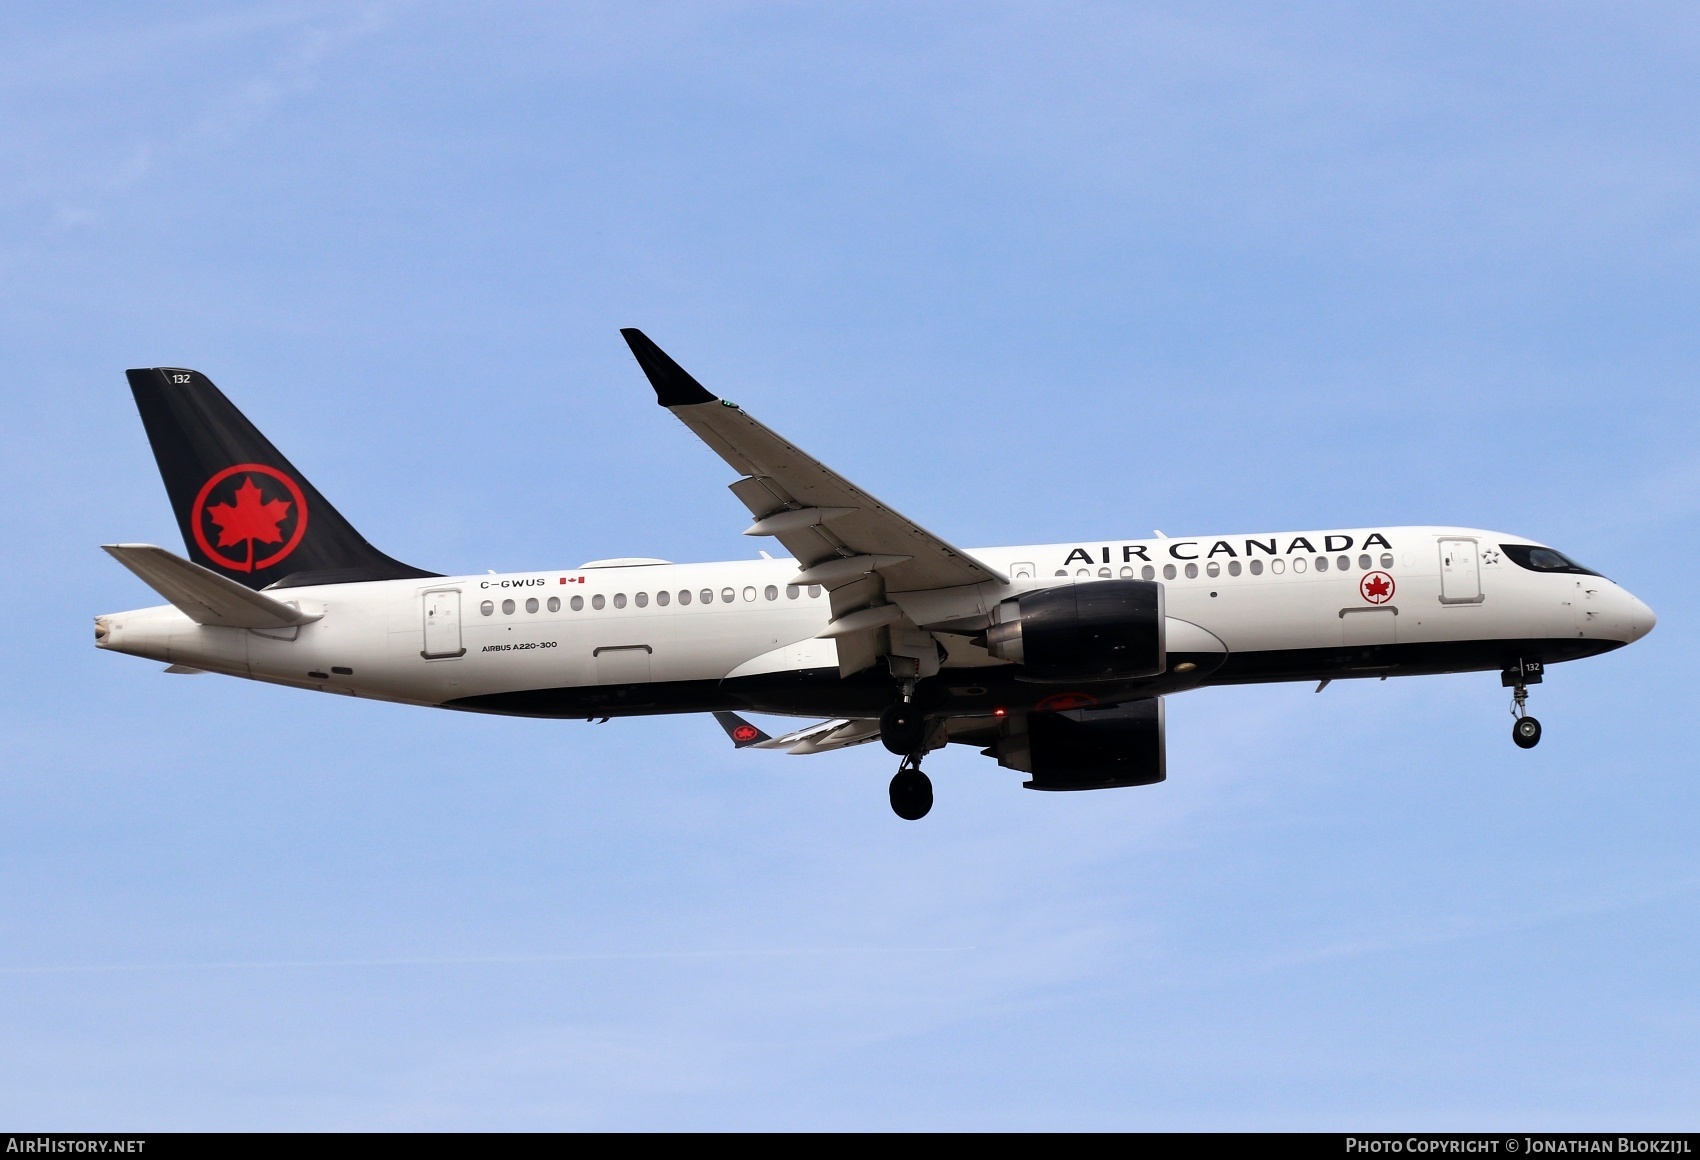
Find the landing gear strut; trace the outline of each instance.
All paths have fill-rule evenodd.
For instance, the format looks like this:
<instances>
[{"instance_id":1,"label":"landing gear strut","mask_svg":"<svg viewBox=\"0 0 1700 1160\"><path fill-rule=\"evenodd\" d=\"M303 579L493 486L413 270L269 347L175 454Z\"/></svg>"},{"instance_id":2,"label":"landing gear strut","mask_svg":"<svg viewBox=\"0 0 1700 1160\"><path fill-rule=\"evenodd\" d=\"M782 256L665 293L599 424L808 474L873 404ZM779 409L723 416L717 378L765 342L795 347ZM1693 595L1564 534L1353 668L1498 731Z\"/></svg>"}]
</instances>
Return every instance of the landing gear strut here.
<instances>
[{"instance_id":1,"label":"landing gear strut","mask_svg":"<svg viewBox=\"0 0 1700 1160\"><path fill-rule=\"evenodd\" d=\"M892 658L894 675L899 677L900 697L880 716L881 742L892 752L904 758L890 784L889 795L893 811L902 819L913 821L925 817L933 805L933 788L930 780L919 767L926 750L928 723L925 715L915 703L916 679L913 662L905 658ZM904 659L911 668L908 672L897 672L896 661Z\"/></svg>"},{"instance_id":2,"label":"landing gear strut","mask_svg":"<svg viewBox=\"0 0 1700 1160\"><path fill-rule=\"evenodd\" d=\"M933 803L933 788L930 779L921 771L919 754L906 757L890 784L889 796L893 811L902 819L912 821L922 819L930 810Z\"/></svg>"},{"instance_id":3,"label":"landing gear strut","mask_svg":"<svg viewBox=\"0 0 1700 1160\"><path fill-rule=\"evenodd\" d=\"M1514 719L1512 734L1513 743L1524 749L1531 749L1539 743L1542 729L1539 721L1526 713L1527 685L1541 683L1543 667L1542 662L1521 660L1516 665L1508 667L1502 672L1502 686L1510 686L1513 690L1511 713Z\"/></svg>"}]
</instances>

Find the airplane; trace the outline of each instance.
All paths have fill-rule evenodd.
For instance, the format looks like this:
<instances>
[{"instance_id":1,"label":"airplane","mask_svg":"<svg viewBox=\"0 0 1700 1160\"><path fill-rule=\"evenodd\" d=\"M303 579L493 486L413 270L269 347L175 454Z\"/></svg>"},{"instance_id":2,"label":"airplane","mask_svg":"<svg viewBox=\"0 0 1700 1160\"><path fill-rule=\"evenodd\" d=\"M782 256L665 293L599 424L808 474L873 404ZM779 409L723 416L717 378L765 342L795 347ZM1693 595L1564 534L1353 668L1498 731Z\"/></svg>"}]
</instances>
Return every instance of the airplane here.
<instances>
[{"instance_id":1,"label":"airplane","mask_svg":"<svg viewBox=\"0 0 1700 1160\"><path fill-rule=\"evenodd\" d=\"M592 720L675 713L713 714L735 746L806 755L877 741L901 759L888 795L898 817L919 820L934 804L922 758L950 743L974 746L1036 790L1071 791L1148 785L1166 780L1165 697L1210 686L1418 675L1496 670L1512 693L1513 742L1527 750L1542 737L1526 699L1549 665L1597 655L1639 640L1655 626L1653 610L1622 587L1548 546L1523 537L1467 527L1415 526L1104 540L963 550L921 527L701 385L638 329L621 331L658 401L739 475L729 488L754 520L743 534L775 539L789 557L685 564L650 558L597 559L572 568L450 577L405 564L374 548L202 373L182 368L135 369L126 374L183 535L187 558L146 543L103 546L168 604L95 617L96 647L167 663L170 673L212 672L329 693L488 714ZM776 738L744 719L743 712L821 719Z\"/></svg>"}]
</instances>

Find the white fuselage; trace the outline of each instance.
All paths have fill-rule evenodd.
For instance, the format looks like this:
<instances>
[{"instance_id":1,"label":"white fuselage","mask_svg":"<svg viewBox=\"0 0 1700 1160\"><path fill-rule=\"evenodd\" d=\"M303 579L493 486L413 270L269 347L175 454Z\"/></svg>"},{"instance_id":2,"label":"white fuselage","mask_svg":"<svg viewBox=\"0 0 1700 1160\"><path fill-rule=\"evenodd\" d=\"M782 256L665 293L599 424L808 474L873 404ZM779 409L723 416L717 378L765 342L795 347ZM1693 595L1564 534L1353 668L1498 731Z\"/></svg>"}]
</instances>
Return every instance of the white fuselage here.
<instances>
[{"instance_id":1,"label":"white fuselage","mask_svg":"<svg viewBox=\"0 0 1700 1160\"><path fill-rule=\"evenodd\" d=\"M817 637L831 620L828 592L792 584L796 562L765 559L694 564L649 564L272 589L270 594L321 618L295 629L258 630L201 626L169 604L100 617L99 646L183 667L350 695L431 706L527 691L639 686L712 687L739 677L821 672L838 666L833 641ZM1497 667L1504 661L1494 652L1429 650L1397 648L1479 642L1573 642L1576 657L1637 640L1653 627L1652 611L1623 588L1599 576L1531 571L1503 555L1498 545L1530 540L1467 528L1404 527L975 549L972 556L1011 577L1009 582L893 600L919 625L950 622L1022 592L1090 579L1143 576L1164 583L1171 652L1220 652L1228 658L1258 658L1247 669L1220 666L1223 680L1313 679L1320 656L1336 657L1334 676L1360 676ZM965 634L937 635L947 653L942 673L988 678L1008 669ZM654 702L640 712L690 711L702 707L690 701ZM805 714L821 709L769 699L757 709ZM1442 658L1413 664L1396 656ZM1348 663L1361 645L1364 665Z\"/></svg>"}]
</instances>

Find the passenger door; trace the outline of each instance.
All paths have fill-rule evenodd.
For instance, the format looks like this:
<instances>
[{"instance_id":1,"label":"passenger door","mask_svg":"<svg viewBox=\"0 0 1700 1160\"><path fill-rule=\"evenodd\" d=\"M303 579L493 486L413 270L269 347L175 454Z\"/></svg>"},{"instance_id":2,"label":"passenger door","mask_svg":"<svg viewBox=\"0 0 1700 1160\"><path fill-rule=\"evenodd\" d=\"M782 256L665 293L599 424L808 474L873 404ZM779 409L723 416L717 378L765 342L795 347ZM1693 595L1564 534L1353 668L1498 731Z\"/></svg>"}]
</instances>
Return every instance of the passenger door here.
<instances>
[{"instance_id":1,"label":"passenger door","mask_svg":"<svg viewBox=\"0 0 1700 1160\"><path fill-rule=\"evenodd\" d=\"M425 659L447 659L464 655L466 650L462 645L460 615L460 590L433 590L424 594L424 647L421 654Z\"/></svg>"},{"instance_id":2,"label":"passenger door","mask_svg":"<svg viewBox=\"0 0 1700 1160\"><path fill-rule=\"evenodd\" d=\"M1476 540L1444 538L1439 541L1441 568L1441 588L1440 603L1445 604L1472 604L1482 602L1484 598L1480 581L1480 569Z\"/></svg>"}]
</instances>

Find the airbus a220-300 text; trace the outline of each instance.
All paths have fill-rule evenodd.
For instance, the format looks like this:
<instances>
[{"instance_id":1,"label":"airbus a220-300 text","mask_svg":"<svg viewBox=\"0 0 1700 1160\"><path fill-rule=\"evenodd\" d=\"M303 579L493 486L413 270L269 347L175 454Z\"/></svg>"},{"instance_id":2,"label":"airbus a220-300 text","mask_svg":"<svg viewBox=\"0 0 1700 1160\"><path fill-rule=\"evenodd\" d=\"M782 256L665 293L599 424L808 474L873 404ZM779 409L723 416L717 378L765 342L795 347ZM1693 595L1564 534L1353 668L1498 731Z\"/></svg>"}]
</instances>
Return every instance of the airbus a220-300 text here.
<instances>
[{"instance_id":1,"label":"airbus a220-300 text","mask_svg":"<svg viewBox=\"0 0 1700 1160\"><path fill-rule=\"evenodd\" d=\"M1552 548L1517 535L1447 526L1348 528L963 549L922 528L702 386L637 329L623 331L658 400L740 476L729 488L754 519L745 534L776 539L790 558L689 564L630 557L512 575L444 576L402 563L373 548L201 373L176 367L127 372L181 529L188 559L148 544L105 548L170 603L96 618L97 646L168 663L173 670L221 673L295 687L439 708L562 719L712 712L736 746L811 755L878 739L901 759L889 796L901 818L922 818L934 800L923 757L950 742L974 746L1042 791L1142 786L1165 779L1164 697L1211 685L1497 671L1512 693L1513 741L1529 749L1542 734L1525 701L1548 665L1598 655L1650 632L1655 615L1631 593ZM825 719L773 738L737 714L747 711Z\"/></svg>"}]
</instances>

